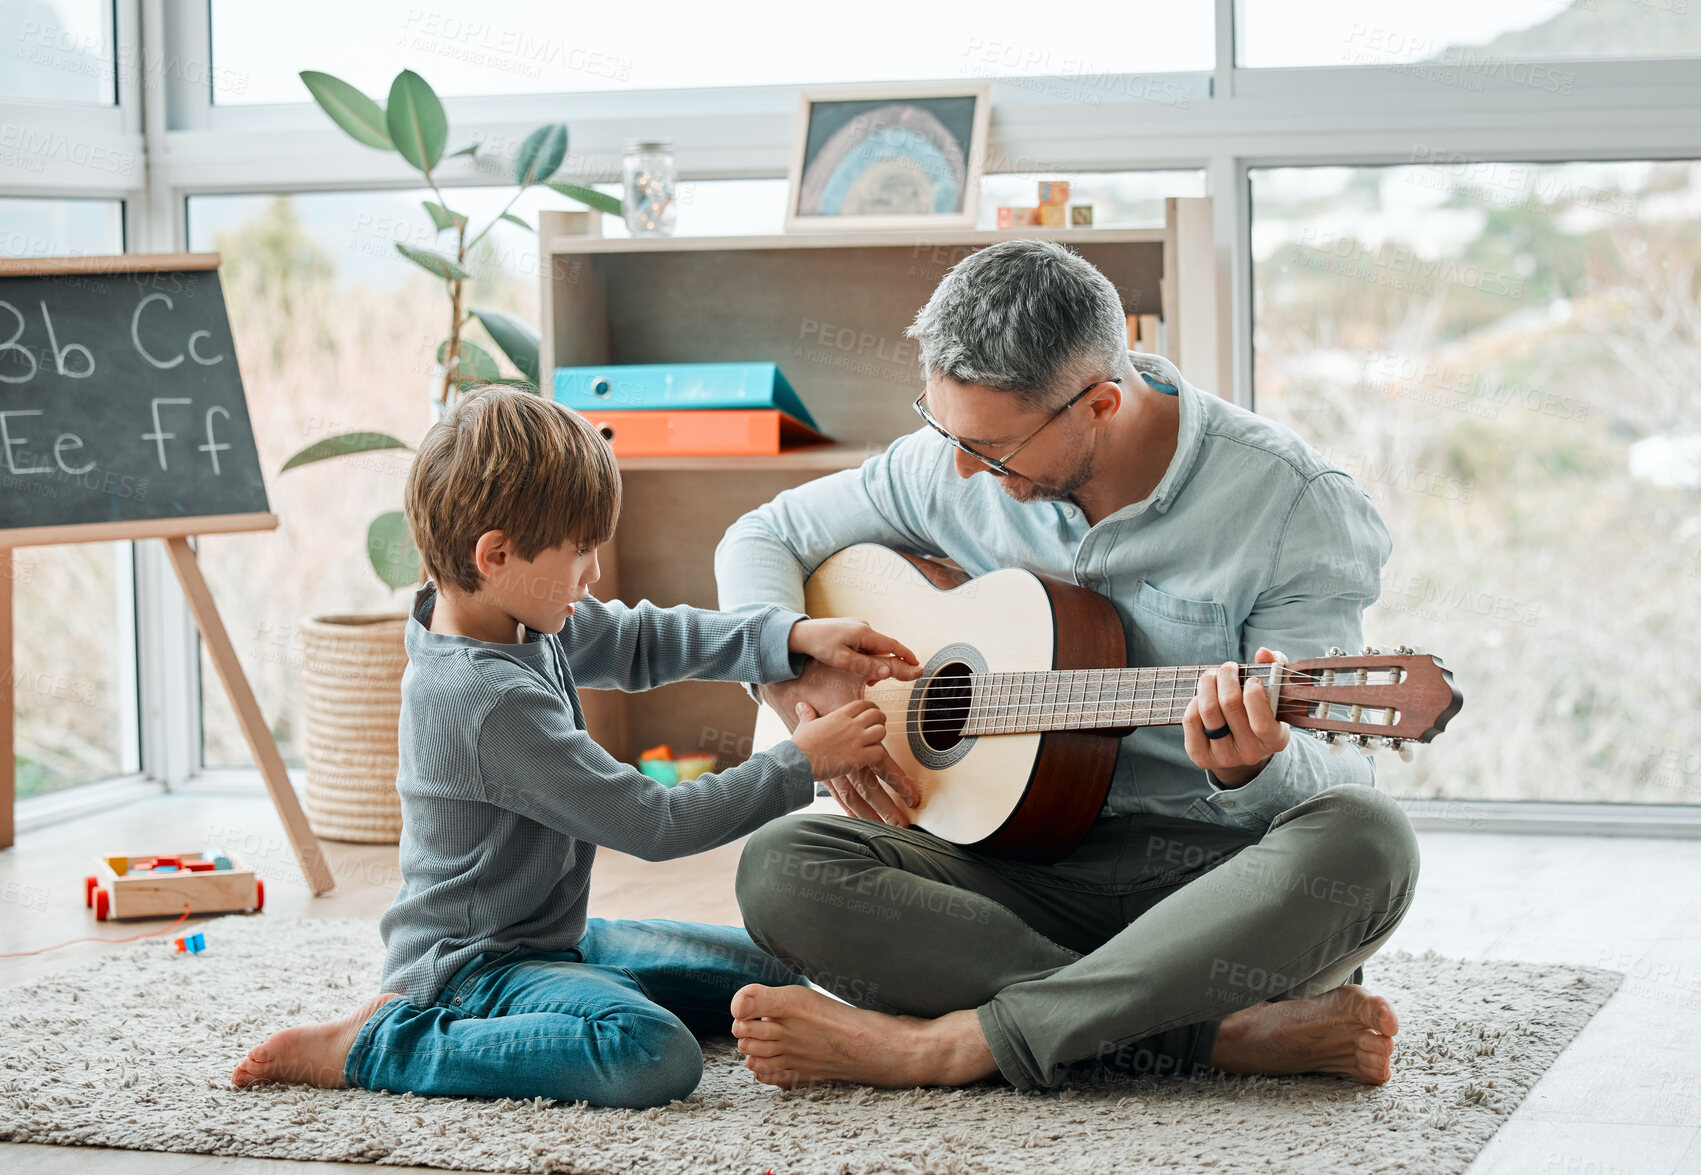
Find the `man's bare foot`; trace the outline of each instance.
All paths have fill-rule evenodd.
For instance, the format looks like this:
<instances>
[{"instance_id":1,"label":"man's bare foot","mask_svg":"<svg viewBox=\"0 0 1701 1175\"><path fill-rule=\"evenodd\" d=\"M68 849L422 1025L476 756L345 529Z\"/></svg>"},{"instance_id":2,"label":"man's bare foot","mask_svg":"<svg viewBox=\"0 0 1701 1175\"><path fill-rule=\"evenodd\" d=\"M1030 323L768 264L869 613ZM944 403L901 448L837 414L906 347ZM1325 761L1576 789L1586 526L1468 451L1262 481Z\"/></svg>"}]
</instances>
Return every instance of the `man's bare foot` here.
<instances>
[{"instance_id":1,"label":"man's bare foot","mask_svg":"<svg viewBox=\"0 0 1701 1175\"><path fill-rule=\"evenodd\" d=\"M403 997L394 993L386 993L373 998L346 1016L336 1020L289 1028L275 1033L253 1048L233 1072L232 1083L239 1088L264 1082L297 1083L329 1088L345 1088L344 1066L351 1047L362 1026L388 1001Z\"/></svg>"},{"instance_id":2,"label":"man's bare foot","mask_svg":"<svg viewBox=\"0 0 1701 1175\"><path fill-rule=\"evenodd\" d=\"M1381 1084L1391 1080L1391 1060L1398 1023L1389 1002L1354 984L1347 984L1314 998L1261 1003L1228 1015L1221 1021L1210 1061L1211 1066L1227 1073L1274 1075L1317 1073L1340 1075L1366 1084Z\"/></svg>"},{"instance_id":3,"label":"man's bare foot","mask_svg":"<svg viewBox=\"0 0 1701 1175\"><path fill-rule=\"evenodd\" d=\"M934 1020L883 1014L851 1006L801 986L770 987L751 984L739 990L732 999L733 1031L746 1064L759 1082L791 1088L829 1080L888 1087L967 1084L999 1073L973 1010L956 1011Z\"/></svg>"}]
</instances>

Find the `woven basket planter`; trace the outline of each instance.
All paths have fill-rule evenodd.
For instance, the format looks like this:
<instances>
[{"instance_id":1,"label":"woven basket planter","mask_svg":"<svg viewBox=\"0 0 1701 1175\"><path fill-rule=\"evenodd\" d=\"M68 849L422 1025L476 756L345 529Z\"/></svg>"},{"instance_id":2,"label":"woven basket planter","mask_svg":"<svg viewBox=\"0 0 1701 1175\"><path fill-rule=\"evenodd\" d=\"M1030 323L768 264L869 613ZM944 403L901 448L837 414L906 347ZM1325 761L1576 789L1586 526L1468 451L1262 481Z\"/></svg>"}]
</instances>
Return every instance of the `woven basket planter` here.
<instances>
[{"instance_id":1,"label":"woven basket planter","mask_svg":"<svg viewBox=\"0 0 1701 1175\"><path fill-rule=\"evenodd\" d=\"M407 615L395 614L318 615L302 621L305 660L301 684L305 711L306 775L305 809L313 831L328 839L373 843L397 843L403 826L396 786L401 677L407 663L404 641Z\"/></svg>"}]
</instances>

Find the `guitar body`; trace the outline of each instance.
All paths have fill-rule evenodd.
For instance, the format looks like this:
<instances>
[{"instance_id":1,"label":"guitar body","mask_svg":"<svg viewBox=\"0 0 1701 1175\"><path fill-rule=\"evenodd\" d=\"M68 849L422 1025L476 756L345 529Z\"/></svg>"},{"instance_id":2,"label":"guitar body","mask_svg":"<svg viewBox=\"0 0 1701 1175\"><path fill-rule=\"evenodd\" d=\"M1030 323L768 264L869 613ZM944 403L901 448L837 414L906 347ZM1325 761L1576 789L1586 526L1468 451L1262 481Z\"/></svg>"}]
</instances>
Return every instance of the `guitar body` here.
<instances>
[{"instance_id":1,"label":"guitar body","mask_svg":"<svg viewBox=\"0 0 1701 1175\"><path fill-rule=\"evenodd\" d=\"M1020 569L994 571L953 588L938 588L914 561L883 546L862 543L834 554L805 583L805 609L812 617L855 617L910 648L927 671L917 682L887 682L867 688L866 696L888 712L886 747L923 793L919 807L906 809L913 823L944 839L988 853L1041 862L1053 861L1071 852L1100 813L1109 788L1123 730L1046 731L970 736L957 740L937 736L916 719L927 688L948 689L958 666L972 673L1118 668L1126 664L1125 634L1114 606L1106 598L1077 586ZM764 707L767 741L758 730L758 747L784 739L783 725Z\"/></svg>"},{"instance_id":2,"label":"guitar body","mask_svg":"<svg viewBox=\"0 0 1701 1175\"><path fill-rule=\"evenodd\" d=\"M1121 739L1137 727L1181 724L1202 671L1218 671L1219 665L1128 667L1121 619L1110 600L1075 585L1020 569L998 570L971 580L946 567L871 544L845 547L823 563L805 583L805 609L811 617L858 618L913 650L924 668L917 682L882 682L864 691L886 714L885 748L917 785L923 798L908 814L912 823L948 841L1000 856L1050 863L1068 854L1084 837L1105 803ZM1409 761L1413 744L1429 743L1462 708L1463 697L1438 657L1402 646L1391 651L1368 647L1357 653L1332 648L1325 657L1238 665L1241 681L1260 680L1279 720L1341 749L1350 744L1371 755L1384 745ZM765 706L759 712L754 744L759 750L786 739L786 726Z\"/></svg>"}]
</instances>

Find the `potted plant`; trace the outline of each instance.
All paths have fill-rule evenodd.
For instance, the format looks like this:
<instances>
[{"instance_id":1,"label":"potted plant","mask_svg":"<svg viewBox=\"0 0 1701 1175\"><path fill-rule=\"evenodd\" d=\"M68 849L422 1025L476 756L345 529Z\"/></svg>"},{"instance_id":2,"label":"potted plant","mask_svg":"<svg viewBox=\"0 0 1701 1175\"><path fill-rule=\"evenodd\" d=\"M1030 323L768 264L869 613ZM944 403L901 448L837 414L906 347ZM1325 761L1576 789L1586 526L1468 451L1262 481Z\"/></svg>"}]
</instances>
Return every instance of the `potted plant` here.
<instances>
[{"instance_id":1,"label":"potted plant","mask_svg":"<svg viewBox=\"0 0 1701 1175\"><path fill-rule=\"evenodd\" d=\"M513 197L492 221L469 237L469 218L451 208L434 175L444 159L467 155L478 163L478 143L445 154L450 130L441 101L421 75L406 69L395 77L383 107L349 83L319 71L299 74L315 102L337 126L366 147L396 152L421 173L436 199L422 202L440 238L452 234L441 248L421 249L396 241L397 252L441 281L449 306L447 333L437 348L429 389L434 420L441 417L464 392L498 382L538 391L540 383L538 335L530 326L504 311L466 305L469 254L500 220L531 230L531 226L510 210L523 192L543 185L598 211L620 215L621 205L613 196L554 179L567 155L568 128L559 122L541 125L523 140L512 163ZM317 834L331 838L392 843L400 836L400 812L394 784L406 613L316 615L304 620L303 692L307 774L306 810ZM420 580L419 558L400 509L378 514L367 530L367 556L375 574L392 589L406 588ZM282 472L339 456L413 447L384 432L350 432L318 440L286 460ZM520 376L504 376L494 355L463 335L475 318Z\"/></svg>"}]
</instances>

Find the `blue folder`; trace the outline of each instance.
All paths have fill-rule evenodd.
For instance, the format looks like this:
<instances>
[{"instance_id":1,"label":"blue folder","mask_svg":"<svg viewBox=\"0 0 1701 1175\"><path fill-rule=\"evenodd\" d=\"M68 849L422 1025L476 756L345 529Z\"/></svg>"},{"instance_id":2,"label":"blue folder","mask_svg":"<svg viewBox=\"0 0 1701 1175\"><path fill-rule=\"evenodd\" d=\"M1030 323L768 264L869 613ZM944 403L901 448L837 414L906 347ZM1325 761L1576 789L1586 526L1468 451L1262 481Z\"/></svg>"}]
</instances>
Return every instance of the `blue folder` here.
<instances>
[{"instance_id":1,"label":"blue folder","mask_svg":"<svg viewBox=\"0 0 1701 1175\"><path fill-rule=\"evenodd\" d=\"M559 403L580 411L704 409L779 409L816 430L820 429L775 363L625 364L555 368L553 397Z\"/></svg>"}]
</instances>

